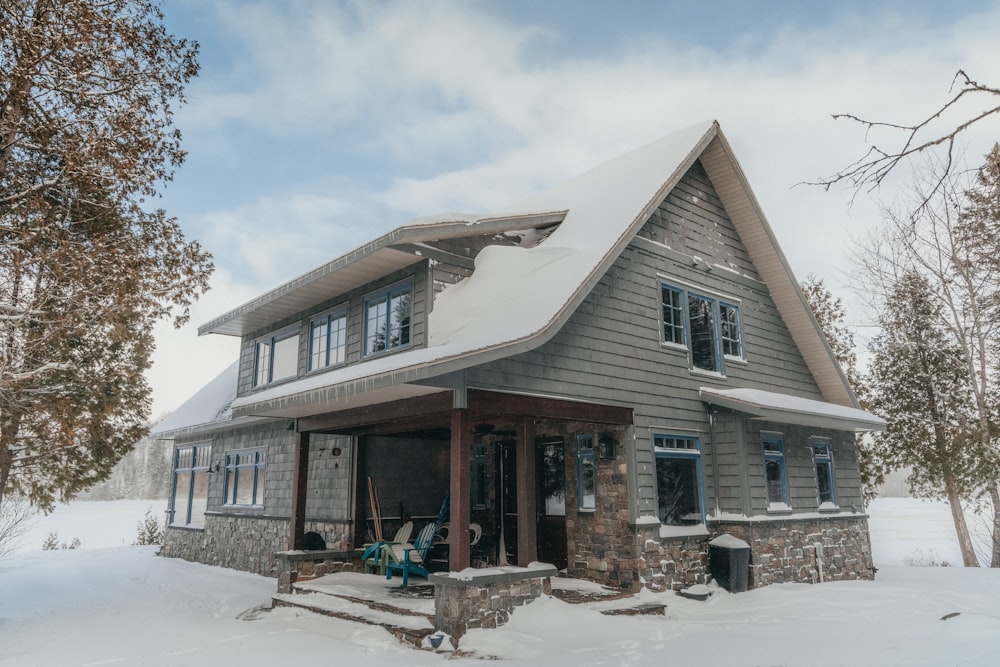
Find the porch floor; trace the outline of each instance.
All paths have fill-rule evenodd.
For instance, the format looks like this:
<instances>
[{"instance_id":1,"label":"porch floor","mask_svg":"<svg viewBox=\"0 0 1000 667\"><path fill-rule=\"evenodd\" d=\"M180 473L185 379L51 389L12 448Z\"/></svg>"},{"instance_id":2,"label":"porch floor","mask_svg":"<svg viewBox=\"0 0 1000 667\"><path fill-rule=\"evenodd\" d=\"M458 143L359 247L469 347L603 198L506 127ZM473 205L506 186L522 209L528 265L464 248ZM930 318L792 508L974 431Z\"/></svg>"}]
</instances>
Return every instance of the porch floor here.
<instances>
[{"instance_id":1,"label":"porch floor","mask_svg":"<svg viewBox=\"0 0 1000 667\"><path fill-rule=\"evenodd\" d=\"M384 627L400 641L418 648L427 648L428 642L424 640L434 632L435 603L433 586L420 578L411 578L408 588L402 589L400 576L389 580L379 575L344 572L326 575L315 579L294 584L292 594L276 594L273 598L274 606L297 607L340 619ZM666 603L642 601L642 596L607 588L592 582L555 576L552 581L552 596L568 604L583 605L605 615L665 615Z\"/></svg>"}]
</instances>

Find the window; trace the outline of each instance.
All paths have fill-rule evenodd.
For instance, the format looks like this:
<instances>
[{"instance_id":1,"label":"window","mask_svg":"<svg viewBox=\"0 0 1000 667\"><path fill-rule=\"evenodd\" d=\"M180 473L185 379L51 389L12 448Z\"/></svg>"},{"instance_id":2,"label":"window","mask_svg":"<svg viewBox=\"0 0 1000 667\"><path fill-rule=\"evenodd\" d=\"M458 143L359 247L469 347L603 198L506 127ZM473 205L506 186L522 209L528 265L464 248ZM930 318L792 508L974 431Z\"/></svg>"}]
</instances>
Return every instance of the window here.
<instances>
[{"instance_id":1,"label":"window","mask_svg":"<svg viewBox=\"0 0 1000 667\"><path fill-rule=\"evenodd\" d=\"M410 345L412 287L407 285L366 299L364 307L365 313L365 356Z\"/></svg>"},{"instance_id":2,"label":"window","mask_svg":"<svg viewBox=\"0 0 1000 667\"><path fill-rule=\"evenodd\" d=\"M224 505L247 506L259 506L263 504L263 491L265 455L263 451L228 453L225 460L225 480Z\"/></svg>"},{"instance_id":3,"label":"window","mask_svg":"<svg viewBox=\"0 0 1000 667\"><path fill-rule=\"evenodd\" d=\"M663 524L674 526L694 525L704 523L705 519L704 509L703 477L699 438L662 435L654 435L654 447L658 516Z\"/></svg>"},{"instance_id":4,"label":"window","mask_svg":"<svg viewBox=\"0 0 1000 667\"><path fill-rule=\"evenodd\" d=\"M299 337L297 333L281 337L271 337L258 341L256 345L254 382L254 386L260 386L298 375L298 357Z\"/></svg>"},{"instance_id":5,"label":"window","mask_svg":"<svg viewBox=\"0 0 1000 667\"><path fill-rule=\"evenodd\" d=\"M346 336L347 320L346 311L341 310L312 321L310 325L310 340L309 367L310 371L344 363L346 356Z\"/></svg>"},{"instance_id":6,"label":"window","mask_svg":"<svg viewBox=\"0 0 1000 667\"><path fill-rule=\"evenodd\" d=\"M171 526L203 526L205 513L207 506L210 445L199 445L177 448L174 453L174 481L171 505Z\"/></svg>"},{"instance_id":7,"label":"window","mask_svg":"<svg viewBox=\"0 0 1000 667\"><path fill-rule=\"evenodd\" d=\"M692 368L717 373L724 373L723 358L740 359L744 357L741 321L738 305L673 285L661 284L661 298L663 333L663 343L682 346L689 348L689 360Z\"/></svg>"},{"instance_id":8,"label":"window","mask_svg":"<svg viewBox=\"0 0 1000 667\"><path fill-rule=\"evenodd\" d=\"M789 499L786 475L782 436L778 434L762 434L765 472L765 478L768 504L771 509L789 509Z\"/></svg>"},{"instance_id":9,"label":"window","mask_svg":"<svg viewBox=\"0 0 1000 667\"><path fill-rule=\"evenodd\" d=\"M594 436L590 434L577 436L578 508L584 511L592 511L596 509L596 465L594 445Z\"/></svg>"},{"instance_id":10,"label":"window","mask_svg":"<svg viewBox=\"0 0 1000 667\"><path fill-rule=\"evenodd\" d=\"M830 444L829 440L816 438L812 440L812 448L815 467L818 493L818 498L820 505L836 505L837 501L834 471Z\"/></svg>"}]
</instances>

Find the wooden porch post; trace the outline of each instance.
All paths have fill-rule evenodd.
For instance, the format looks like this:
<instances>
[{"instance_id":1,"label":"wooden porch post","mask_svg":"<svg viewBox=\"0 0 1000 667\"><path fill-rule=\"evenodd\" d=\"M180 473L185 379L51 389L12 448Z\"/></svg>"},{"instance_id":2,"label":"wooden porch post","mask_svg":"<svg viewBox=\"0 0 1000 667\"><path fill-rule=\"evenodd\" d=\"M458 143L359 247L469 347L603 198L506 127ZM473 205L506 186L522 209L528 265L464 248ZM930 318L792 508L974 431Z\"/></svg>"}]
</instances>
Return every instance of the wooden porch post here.
<instances>
[{"instance_id":1,"label":"wooden porch post","mask_svg":"<svg viewBox=\"0 0 1000 667\"><path fill-rule=\"evenodd\" d=\"M455 408L451 412L450 491L449 570L460 571L470 566L471 559L469 538L471 475L470 469L472 441L471 422L468 408Z\"/></svg>"},{"instance_id":2,"label":"wooden porch post","mask_svg":"<svg viewBox=\"0 0 1000 667\"><path fill-rule=\"evenodd\" d=\"M518 547L517 562L519 566L524 567L537 559L537 497L536 466L534 440L534 424L532 418L522 417L517 428L516 476L517 494L517 528L518 532L517 543Z\"/></svg>"},{"instance_id":3,"label":"wooden porch post","mask_svg":"<svg viewBox=\"0 0 1000 667\"><path fill-rule=\"evenodd\" d=\"M296 439L293 486L292 505L290 528L289 548L293 550L301 550L304 545L305 521L307 493L307 484L309 464L310 432L298 432Z\"/></svg>"}]
</instances>

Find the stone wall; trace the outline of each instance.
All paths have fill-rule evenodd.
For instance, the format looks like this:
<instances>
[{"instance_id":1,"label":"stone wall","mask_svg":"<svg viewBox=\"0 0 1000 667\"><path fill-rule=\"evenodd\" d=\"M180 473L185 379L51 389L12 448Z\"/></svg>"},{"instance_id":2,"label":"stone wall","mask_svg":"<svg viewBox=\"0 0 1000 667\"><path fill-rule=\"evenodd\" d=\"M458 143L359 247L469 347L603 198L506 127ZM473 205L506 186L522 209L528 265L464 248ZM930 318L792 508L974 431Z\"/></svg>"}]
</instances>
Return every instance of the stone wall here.
<instances>
[{"instance_id":1,"label":"stone wall","mask_svg":"<svg viewBox=\"0 0 1000 667\"><path fill-rule=\"evenodd\" d=\"M435 589L435 629L447 633L456 642L470 629L499 627L507 623L515 608L524 605L545 594L551 594L551 577L556 574L555 566L538 565L527 568L508 567L485 569L478 573L434 573L429 578Z\"/></svg>"},{"instance_id":2,"label":"stone wall","mask_svg":"<svg viewBox=\"0 0 1000 667\"><path fill-rule=\"evenodd\" d=\"M242 516L210 513L206 515L204 529L167 527L160 555L240 570L273 577L278 576L276 553L288 549L289 519L285 517ZM330 549L344 550L349 548L349 525L344 523L312 521L306 521L306 531L314 531L323 536Z\"/></svg>"},{"instance_id":3,"label":"stone wall","mask_svg":"<svg viewBox=\"0 0 1000 667\"><path fill-rule=\"evenodd\" d=\"M638 581L647 588L655 592L670 590L679 590L695 584L706 584L709 579L707 546L708 534L669 538L659 537L660 523L656 523L637 525L635 535L635 547L638 554Z\"/></svg>"},{"instance_id":4,"label":"stone wall","mask_svg":"<svg viewBox=\"0 0 1000 667\"><path fill-rule=\"evenodd\" d=\"M627 482L627 465L624 451L625 429L609 429L598 425L571 423L566 428L572 434L567 438L566 461L566 528L567 532L568 576L590 580L621 590L638 591L641 585L636 576L638 569L637 552L634 548L634 534L629 525L629 500ZM593 432L598 436L607 432L616 442L615 459L604 458L596 441L596 508L592 511L579 511L575 433Z\"/></svg>"},{"instance_id":5,"label":"stone wall","mask_svg":"<svg viewBox=\"0 0 1000 667\"><path fill-rule=\"evenodd\" d=\"M867 516L859 514L843 517L822 517L799 519L792 517L786 519L748 522L735 522L713 525L713 534L729 533L751 545L751 559L749 587L756 588L776 583L817 583L821 581L863 579L874 579L874 573Z\"/></svg>"}]
</instances>

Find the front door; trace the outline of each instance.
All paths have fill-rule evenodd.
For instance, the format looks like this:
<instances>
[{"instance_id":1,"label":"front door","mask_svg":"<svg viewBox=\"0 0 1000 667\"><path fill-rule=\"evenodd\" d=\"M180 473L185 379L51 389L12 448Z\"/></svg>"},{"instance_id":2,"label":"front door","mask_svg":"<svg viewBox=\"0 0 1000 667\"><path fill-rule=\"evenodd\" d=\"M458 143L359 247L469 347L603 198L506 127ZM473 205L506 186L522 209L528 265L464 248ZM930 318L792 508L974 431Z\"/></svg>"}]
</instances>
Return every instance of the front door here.
<instances>
[{"instance_id":1,"label":"front door","mask_svg":"<svg viewBox=\"0 0 1000 667\"><path fill-rule=\"evenodd\" d=\"M537 556L539 561L553 564L558 569L568 568L565 501L565 447L562 437L536 440L537 476L539 491L537 534Z\"/></svg>"}]
</instances>

